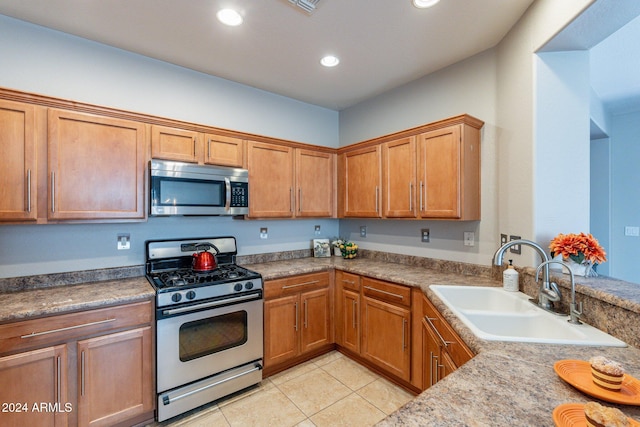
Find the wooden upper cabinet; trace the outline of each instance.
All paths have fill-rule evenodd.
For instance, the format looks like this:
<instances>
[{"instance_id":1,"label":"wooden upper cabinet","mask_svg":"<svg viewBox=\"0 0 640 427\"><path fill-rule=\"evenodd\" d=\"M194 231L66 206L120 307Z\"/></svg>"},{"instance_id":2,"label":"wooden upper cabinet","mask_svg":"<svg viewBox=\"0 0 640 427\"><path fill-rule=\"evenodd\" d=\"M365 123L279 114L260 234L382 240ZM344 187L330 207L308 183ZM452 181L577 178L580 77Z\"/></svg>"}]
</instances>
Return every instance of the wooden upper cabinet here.
<instances>
[{"instance_id":1,"label":"wooden upper cabinet","mask_svg":"<svg viewBox=\"0 0 640 427\"><path fill-rule=\"evenodd\" d=\"M343 186L341 200L342 204L341 213L346 217L381 217L382 211L380 207L381 189L382 184L381 173L381 149L380 145L373 146L346 152L341 155L341 164L340 171L342 175L341 185Z\"/></svg>"},{"instance_id":2,"label":"wooden upper cabinet","mask_svg":"<svg viewBox=\"0 0 640 427\"><path fill-rule=\"evenodd\" d=\"M465 220L480 220L480 161L479 130L467 125L460 124L424 133L419 135L418 150L418 176L420 216L424 218L441 218Z\"/></svg>"},{"instance_id":3,"label":"wooden upper cabinet","mask_svg":"<svg viewBox=\"0 0 640 427\"><path fill-rule=\"evenodd\" d=\"M54 109L50 109L48 115L48 149L49 183L50 187L48 219L144 219L145 215L145 174L146 154L145 125L137 122Z\"/></svg>"},{"instance_id":4,"label":"wooden upper cabinet","mask_svg":"<svg viewBox=\"0 0 640 427\"><path fill-rule=\"evenodd\" d=\"M199 163L199 158L201 141L200 134L198 132L162 126L153 125L151 130L152 134L151 141L151 158L158 159L171 160L195 163Z\"/></svg>"},{"instance_id":5,"label":"wooden upper cabinet","mask_svg":"<svg viewBox=\"0 0 640 427\"><path fill-rule=\"evenodd\" d=\"M244 141L239 138L225 136L212 134L205 134L205 144L204 163L241 168L244 166Z\"/></svg>"},{"instance_id":6,"label":"wooden upper cabinet","mask_svg":"<svg viewBox=\"0 0 640 427\"><path fill-rule=\"evenodd\" d=\"M334 211L333 207L335 194L334 178L335 174L335 154L302 149L296 149L296 186L297 190L296 199L296 216L303 217L331 217Z\"/></svg>"},{"instance_id":7,"label":"wooden upper cabinet","mask_svg":"<svg viewBox=\"0 0 640 427\"><path fill-rule=\"evenodd\" d=\"M395 141L387 142L382 145L383 173L383 208L385 217L402 218L416 218L416 146L415 137L406 137Z\"/></svg>"},{"instance_id":8,"label":"wooden upper cabinet","mask_svg":"<svg viewBox=\"0 0 640 427\"><path fill-rule=\"evenodd\" d=\"M37 181L36 154L35 119L35 106L9 101L0 100L0 221L21 220L35 220L37 216Z\"/></svg>"},{"instance_id":9,"label":"wooden upper cabinet","mask_svg":"<svg viewBox=\"0 0 640 427\"><path fill-rule=\"evenodd\" d=\"M249 216L257 218L264 217L294 217L293 176L294 171L293 164L293 148L281 145L249 141L247 150L250 190Z\"/></svg>"}]
</instances>

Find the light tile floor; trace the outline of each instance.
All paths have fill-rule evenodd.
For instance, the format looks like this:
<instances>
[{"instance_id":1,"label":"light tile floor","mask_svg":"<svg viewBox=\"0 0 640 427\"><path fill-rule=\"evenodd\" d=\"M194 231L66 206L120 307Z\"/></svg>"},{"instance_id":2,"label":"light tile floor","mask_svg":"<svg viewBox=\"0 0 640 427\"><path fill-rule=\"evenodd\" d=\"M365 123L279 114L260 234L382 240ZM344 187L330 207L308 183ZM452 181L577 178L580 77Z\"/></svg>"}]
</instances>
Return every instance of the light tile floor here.
<instances>
[{"instance_id":1,"label":"light tile floor","mask_svg":"<svg viewBox=\"0 0 640 427\"><path fill-rule=\"evenodd\" d=\"M372 426L413 398L414 396L338 352L334 351L263 380L261 384L242 393L203 407L161 423L151 424L155 427L245 427L250 426L303 427L346 426L363 427Z\"/></svg>"}]
</instances>

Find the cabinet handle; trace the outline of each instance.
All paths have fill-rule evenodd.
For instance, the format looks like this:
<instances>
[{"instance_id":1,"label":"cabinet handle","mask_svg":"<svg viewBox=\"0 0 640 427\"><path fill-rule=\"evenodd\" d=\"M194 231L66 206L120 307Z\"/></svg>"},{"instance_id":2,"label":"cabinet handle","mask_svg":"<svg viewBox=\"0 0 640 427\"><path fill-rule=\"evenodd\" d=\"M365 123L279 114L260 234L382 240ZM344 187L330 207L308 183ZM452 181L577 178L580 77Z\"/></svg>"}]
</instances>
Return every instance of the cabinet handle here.
<instances>
[{"instance_id":1,"label":"cabinet handle","mask_svg":"<svg viewBox=\"0 0 640 427\"><path fill-rule=\"evenodd\" d=\"M207 154L207 158L210 159L211 157L211 139L208 139ZM194 140L194 157L195 155L195 138Z\"/></svg>"},{"instance_id":2,"label":"cabinet handle","mask_svg":"<svg viewBox=\"0 0 640 427\"><path fill-rule=\"evenodd\" d=\"M61 357L57 355L57 370L56 374L57 378L57 402L59 406L61 402Z\"/></svg>"},{"instance_id":3,"label":"cabinet handle","mask_svg":"<svg viewBox=\"0 0 640 427\"><path fill-rule=\"evenodd\" d=\"M302 191L300 187L298 190L298 209L299 212L302 212Z\"/></svg>"},{"instance_id":4,"label":"cabinet handle","mask_svg":"<svg viewBox=\"0 0 640 427\"><path fill-rule=\"evenodd\" d=\"M29 168L27 171L27 212L31 213L31 171Z\"/></svg>"},{"instance_id":5,"label":"cabinet handle","mask_svg":"<svg viewBox=\"0 0 640 427\"><path fill-rule=\"evenodd\" d=\"M438 364L440 363L436 362L436 377L438 382L440 380L444 377L440 375L440 368L444 368L444 365Z\"/></svg>"},{"instance_id":6,"label":"cabinet handle","mask_svg":"<svg viewBox=\"0 0 640 427\"><path fill-rule=\"evenodd\" d=\"M423 183L424 182L420 181L420 196L419 194L420 211L423 211Z\"/></svg>"},{"instance_id":7,"label":"cabinet handle","mask_svg":"<svg viewBox=\"0 0 640 427\"><path fill-rule=\"evenodd\" d=\"M434 319L427 317L429 316L425 316L425 319L430 326L437 335L440 340L445 348L447 348L449 344L453 344L453 342L446 341L432 322L434 320L438 320L434 318Z\"/></svg>"},{"instance_id":8,"label":"cabinet handle","mask_svg":"<svg viewBox=\"0 0 640 427\"><path fill-rule=\"evenodd\" d=\"M406 328L407 320L403 318L402 333L402 351L404 352L406 348Z\"/></svg>"},{"instance_id":9,"label":"cabinet handle","mask_svg":"<svg viewBox=\"0 0 640 427\"><path fill-rule=\"evenodd\" d=\"M409 182L409 211L411 211L413 210L412 201L413 183L411 182Z\"/></svg>"},{"instance_id":10,"label":"cabinet handle","mask_svg":"<svg viewBox=\"0 0 640 427\"><path fill-rule=\"evenodd\" d=\"M376 186L375 189L375 212L377 213L379 210L379 199L378 190L378 186Z\"/></svg>"},{"instance_id":11,"label":"cabinet handle","mask_svg":"<svg viewBox=\"0 0 640 427\"><path fill-rule=\"evenodd\" d=\"M344 279L342 279L342 282L345 283L351 284L355 284L355 281Z\"/></svg>"},{"instance_id":12,"label":"cabinet handle","mask_svg":"<svg viewBox=\"0 0 640 427\"><path fill-rule=\"evenodd\" d=\"M437 356L434 356L433 352L431 350L430 354L430 358L429 363L430 364L429 371L430 378L429 379L429 385L432 386L434 385L433 376L434 371L434 367L435 366L437 370ZM434 366L434 358L436 359L436 363Z\"/></svg>"},{"instance_id":13,"label":"cabinet handle","mask_svg":"<svg viewBox=\"0 0 640 427\"><path fill-rule=\"evenodd\" d=\"M51 210L54 214L55 210L55 172L51 172Z\"/></svg>"},{"instance_id":14,"label":"cabinet handle","mask_svg":"<svg viewBox=\"0 0 640 427\"><path fill-rule=\"evenodd\" d=\"M356 318L357 303L354 299L352 302L352 319L353 329L357 329Z\"/></svg>"},{"instance_id":15,"label":"cabinet handle","mask_svg":"<svg viewBox=\"0 0 640 427\"><path fill-rule=\"evenodd\" d=\"M84 349L81 353L81 396L85 396L85 352Z\"/></svg>"},{"instance_id":16,"label":"cabinet handle","mask_svg":"<svg viewBox=\"0 0 640 427\"><path fill-rule=\"evenodd\" d=\"M308 328L308 301L306 300L304 300L304 327L305 329Z\"/></svg>"},{"instance_id":17,"label":"cabinet handle","mask_svg":"<svg viewBox=\"0 0 640 427\"><path fill-rule=\"evenodd\" d=\"M294 197L293 193L293 189L294 188L290 187L290 212L294 213L293 212L293 207L294 203L293 199Z\"/></svg>"},{"instance_id":18,"label":"cabinet handle","mask_svg":"<svg viewBox=\"0 0 640 427\"><path fill-rule=\"evenodd\" d=\"M101 324L111 322L117 320L114 318L104 320L92 322L72 326L39 332L33 332L30 334L20 336L24 339L44 335L65 331L71 330L79 328Z\"/></svg>"},{"instance_id":19,"label":"cabinet handle","mask_svg":"<svg viewBox=\"0 0 640 427\"><path fill-rule=\"evenodd\" d=\"M364 288L369 290L374 291L387 295L395 297L400 299L403 300L403 296L401 295L386 291L372 287L368 286L365 286Z\"/></svg>"},{"instance_id":20,"label":"cabinet handle","mask_svg":"<svg viewBox=\"0 0 640 427\"><path fill-rule=\"evenodd\" d=\"M315 284L319 283L319 280L313 280L315 281L310 281L297 284L289 285L282 286L282 289L287 289L302 286L308 285Z\"/></svg>"},{"instance_id":21,"label":"cabinet handle","mask_svg":"<svg viewBox=\"0 0 640 427\"><path fill-rule=\"evenodd\" d=\"M295 307L295 317L294 322L295 320L294 327L295 331L298 331L298 302L294 303Z\"/></svg>"}]
</instances>

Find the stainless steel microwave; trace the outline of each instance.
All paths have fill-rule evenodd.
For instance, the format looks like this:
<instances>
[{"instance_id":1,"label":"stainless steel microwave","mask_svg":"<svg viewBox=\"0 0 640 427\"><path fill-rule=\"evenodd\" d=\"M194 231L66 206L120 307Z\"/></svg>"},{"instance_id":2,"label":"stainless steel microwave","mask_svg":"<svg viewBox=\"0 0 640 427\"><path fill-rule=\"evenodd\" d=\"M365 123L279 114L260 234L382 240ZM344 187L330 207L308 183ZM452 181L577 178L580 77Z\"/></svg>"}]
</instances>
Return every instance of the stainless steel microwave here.
<instances>
[{"instance_id":1,"label":"stainless steel microwave","mask_svg":"<svg viewBox=\"0 0 640 427\"><path fill-rule=\"evenodd\" d=\"M248 214L249 193L248 178L248 171L244 169L225 167L193 164L181 162L158 160L150 160L150 216L185 215L241 215Z\"/></svg>"}]
</instances>

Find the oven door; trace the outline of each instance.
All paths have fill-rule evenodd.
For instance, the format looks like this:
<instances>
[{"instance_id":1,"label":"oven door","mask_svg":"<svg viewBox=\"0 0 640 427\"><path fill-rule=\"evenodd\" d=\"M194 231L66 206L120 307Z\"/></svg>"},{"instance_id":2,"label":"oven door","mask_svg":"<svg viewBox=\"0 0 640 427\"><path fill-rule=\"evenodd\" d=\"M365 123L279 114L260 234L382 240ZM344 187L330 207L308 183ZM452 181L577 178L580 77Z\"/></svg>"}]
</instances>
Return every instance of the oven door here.
<instances>
[{"instance_id":1,"label":"oven door","mask_svg":"<svg viewBox=\"0 0 640 427\"><path fill-rule=\"evenodd\" d=\"M263 358L263 302L261 292L253 294L235 295L222 301L210 301L182 307L159 309L157 315L157 389L159 393L221 372Z\"/></svg>"}]
</instances>

